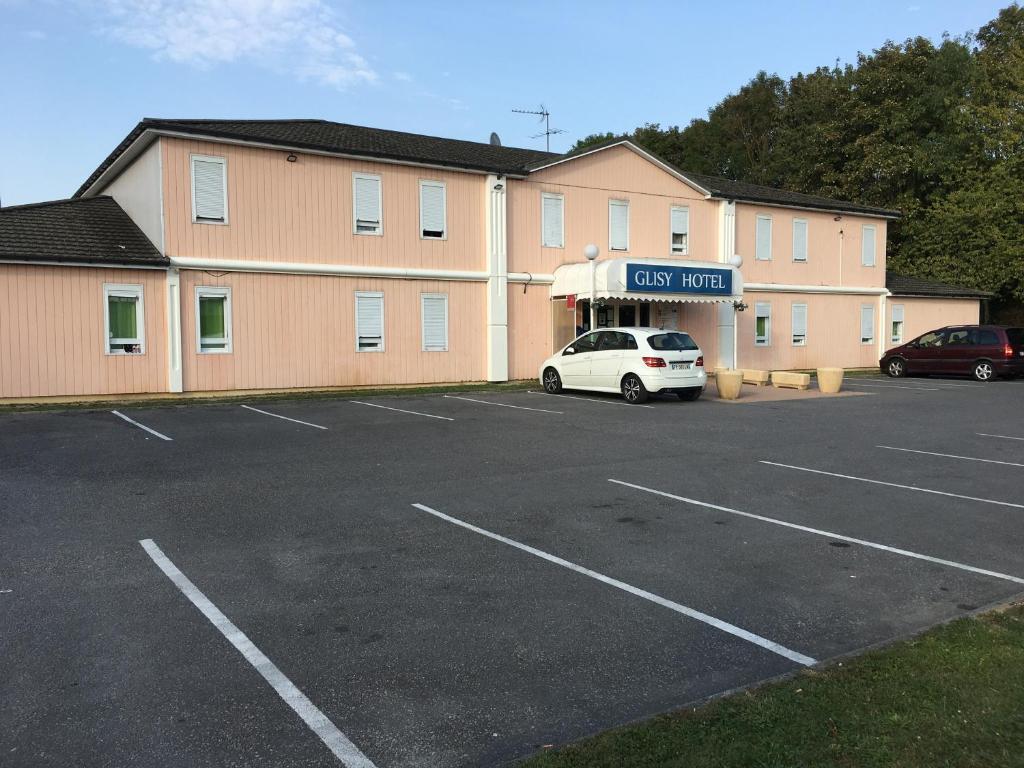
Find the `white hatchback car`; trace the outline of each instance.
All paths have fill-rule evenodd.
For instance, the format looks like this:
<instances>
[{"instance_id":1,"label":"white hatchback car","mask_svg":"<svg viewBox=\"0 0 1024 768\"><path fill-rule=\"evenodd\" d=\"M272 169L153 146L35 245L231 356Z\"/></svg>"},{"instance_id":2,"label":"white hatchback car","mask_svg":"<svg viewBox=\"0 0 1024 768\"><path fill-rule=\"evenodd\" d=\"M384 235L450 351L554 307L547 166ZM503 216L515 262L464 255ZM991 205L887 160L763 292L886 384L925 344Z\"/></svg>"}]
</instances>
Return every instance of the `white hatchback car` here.
<instances>
[{"instance_id":1,"label":"white hatchback car","mask_svg":"<svg viewBox=\"0 0 1024 768\"><path fill-rule=\"evenodd\" d=\"M683 400L696 400L704 390L707 381L702 351L687 333L653 328L602 328L580 336L542 364L539 379L546 392L557 395L563 388L603 392L620 392L627 403L644 403L651 393L674 392Z\"/></svg>"}]
</instances>

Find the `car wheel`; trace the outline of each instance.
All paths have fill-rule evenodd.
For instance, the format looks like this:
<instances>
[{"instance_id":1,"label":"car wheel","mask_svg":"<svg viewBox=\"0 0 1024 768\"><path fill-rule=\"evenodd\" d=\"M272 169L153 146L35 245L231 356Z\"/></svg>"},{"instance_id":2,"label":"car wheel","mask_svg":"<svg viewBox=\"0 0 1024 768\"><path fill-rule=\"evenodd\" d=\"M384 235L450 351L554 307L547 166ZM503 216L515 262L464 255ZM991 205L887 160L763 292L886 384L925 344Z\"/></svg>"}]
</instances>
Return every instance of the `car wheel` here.
<instances>
[{"instance_id":1,"label":"car wheel","mask_svg":"<svg viewBox=\"0 0 1024 768\"><path fill-rule=\"evenodd\" d=\"M888 376L895 378L905 377L906 373L906 366L905 361L900 358L892 358L886 362L886 372Z\"/></svg>"},{"instance_id":2,"label":"car wheel","mask_svg":"<svg viewBox=\"0 0 1024 768\"><path fill-rule=\"evenodd\" d=\"M634 374L627 374L622 380L620 385L622 395L626 402L632 404L639 404L644 403L649 399L649 394L640 378Z\"/></svg>"},{"instance_id":3,"label":"car wheel","mask_svg":"<svg viewBox=\"0 0 1024 768\"><path fill-rule=\"evenodd\" d=\"M698 389L693 389L680 392L677 392L677 396L684 401L696 401L702 395L702 390Z\"/></svg>"},{"instance_id":4,"label":"car wheel","mask_svg":"<svg viewBox=\"0 0 1024 768\"><path fill-rule=\"evenodd\" d=\"M974 378L978 381L986 382L991 380L994 375L994 368L992 363L986 360L982 360L976 362L972 368L971 373Z\"/></svg>"},{"instance_id":5,"label":"car wheel","mask_svg":"<svg viewBox=\"0 0 1024 768\"><path fill-rule=\"evenodd\" d=\"M543 377L543 387L546 392L550 394L557 394L562 392L562 383L558 372L553 368L548 367L544 372Z\"/></svg>"}]
</instances>

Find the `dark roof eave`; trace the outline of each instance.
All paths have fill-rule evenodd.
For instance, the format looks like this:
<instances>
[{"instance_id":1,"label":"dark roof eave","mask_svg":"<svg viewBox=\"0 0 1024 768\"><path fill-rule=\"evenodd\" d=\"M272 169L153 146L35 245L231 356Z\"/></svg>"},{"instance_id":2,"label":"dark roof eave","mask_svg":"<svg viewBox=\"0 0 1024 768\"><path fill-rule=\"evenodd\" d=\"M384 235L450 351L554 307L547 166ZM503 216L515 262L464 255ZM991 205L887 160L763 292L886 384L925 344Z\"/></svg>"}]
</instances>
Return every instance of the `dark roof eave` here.
<instances>
[{"instance_id":1,"label":"dark roof eave","mask_svg":"<svg viewBox=\"0 0 1024 768\"><path fill-rule=\"evenodd\" d=\"M94 266L100 268L112 266L134 266L166 269L171 266L170 258L134 257L129 256L123 257L87 258L69 256L65 258L51 259L20 255L0 254L0 263L23 263L37 265L54 265L71 264L87 266Z\"/></svg>"},{"instance_id":2,"label":"dark roof eave","mask_svg":"<svg viewBox=\"0 0 1024 768\"><path fill-rule=\"evenodd\" d=\"M860 207L855 204L844 205L842 201L836 201L835 205L818 204L810 203L787 202L754 195L731 195L713 191L709 198L714 199L759 204L774 207L782 207L803 210L816 211L883 218L896 220L902 218L902 212L888 209Z\"/></svg>"}]
</instances>

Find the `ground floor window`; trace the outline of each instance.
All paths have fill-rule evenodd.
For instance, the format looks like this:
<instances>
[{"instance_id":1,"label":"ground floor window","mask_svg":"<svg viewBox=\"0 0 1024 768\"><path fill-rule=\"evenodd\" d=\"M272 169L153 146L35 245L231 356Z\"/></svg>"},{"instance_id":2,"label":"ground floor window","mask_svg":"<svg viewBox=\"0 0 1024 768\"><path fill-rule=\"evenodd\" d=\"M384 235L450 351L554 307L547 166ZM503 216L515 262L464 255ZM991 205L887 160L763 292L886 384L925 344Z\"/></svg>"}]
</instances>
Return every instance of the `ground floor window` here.
<instances>
[{"instance_id":1,"label":"ground floor window","mask_svg":"<svg viewBox=\"0 0 1024 768\"><path fill-rule=\"evenodd\" d=\"M196 320L198 349L202 353L231 353L231 295L230 288L220 287L196 286Z\"/></svg>"},{"instance_id":2,"label":"ground floor window","mask_svg":"<svg viewBox=\"0 0 1024 768\"><path fill-rule=\"evenodd\" d=\"M444 294L421 294L422 350L427 352L448 351L448 296Z\"/></svg>"},{"instance_id":3,"label":"ground floor window","mask_svg":"<svg viewBox=\"0 0 1024 768\"><path fill-rule=\"evenodd\" d=\"M143 289L141 285L122 285L104 284L105 326L107 343L106 352L110 354L140 354L144 352L144 330Z\"/></svg>"},{"instance_id":4,"label":"ground floor window","mask_svg":"<svg viewBox=\"0 0 1024 768\"><path fill-rule=\"evenodd\" d=\"M807 304L801 303L793 303L791 311L791 321L792 344L795 346L802 346L806 345L807 331Z\"/></svg>"},{"instance_id":5,"label":"ground floor window","mask_svg":"<svg viewBox=\"0 0 1024 768\"><path fill-rule=\"evenodd\" d=\"M874 339L874 305L866 304L861 306L861 344L868 344L873 343Z\"/></svg>"},{"instance_id":6,"label":"ground floor window","mask_svg":"<svg viewBox=\"0 0 1024 768\"><path fill-rule=\"evenodd\" d=\"M755 346L770 346L771 324L771 304L766 302L757 302L755 305Z\"/></svg>"},{"instance_id":7,"label":"ground floor window","mask_svg":"<svg viewBox=\"0 0 1024 768\"><path fill-rule=\"evenodd\" d=\"M356 322L356 348L358 352L384 351L384 300L382 292L357 292L355 296Z\"/></svg>"},{"instance_id":8,"label":"ground floor window","mask_svg":"<svg viewBox=\"0 0 1024 768\"><path fill-rule=\"evenodd\" d=\"M893 305L891 317L891 341L895 343L902 343L904 327L904 305Z\"/></svg>"}]
</instances>

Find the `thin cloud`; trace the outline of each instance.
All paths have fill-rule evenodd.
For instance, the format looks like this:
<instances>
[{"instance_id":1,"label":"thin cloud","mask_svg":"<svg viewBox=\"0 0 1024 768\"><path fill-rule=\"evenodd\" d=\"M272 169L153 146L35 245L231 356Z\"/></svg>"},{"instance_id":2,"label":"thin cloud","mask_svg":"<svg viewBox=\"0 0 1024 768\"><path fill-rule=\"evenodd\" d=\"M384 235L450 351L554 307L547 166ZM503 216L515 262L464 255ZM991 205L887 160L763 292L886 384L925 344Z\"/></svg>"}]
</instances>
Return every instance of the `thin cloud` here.
<instances>
[{"instance_id":1,"label":"thin cloud","mask_svg":"<svg viewBox=\"0 0 1024 768\"><path fill-rule=\"evenodd\" d=\"M156 59L208 68L222 63L249 60L279 71L287 71L304 80L308 79L343 90L354 85L377 82L378 76L363 56L357 52L355 43L342 29L336 13L322 0L96 0L105 18L103 32L110 37L132 46L151 51Z\"/></svg>"}]
</instances>

